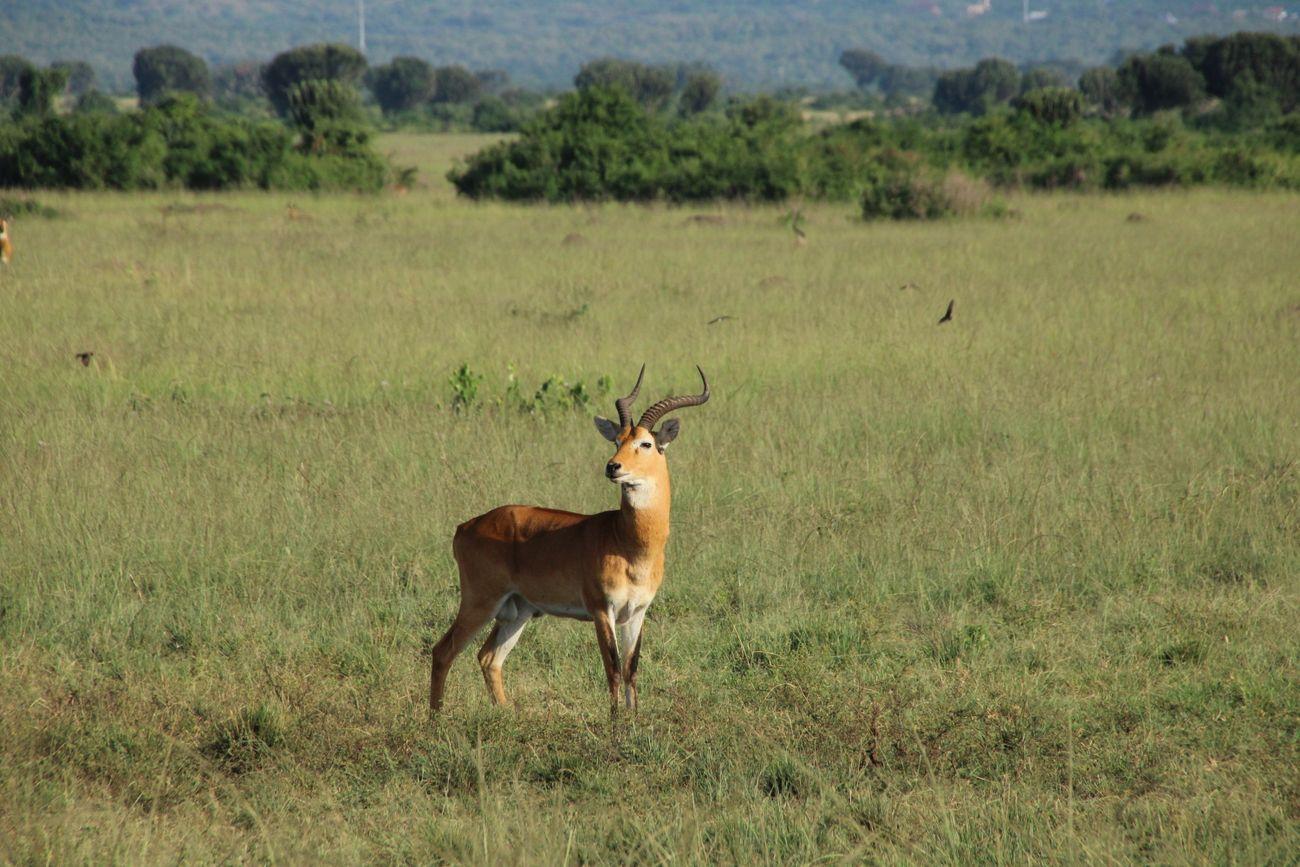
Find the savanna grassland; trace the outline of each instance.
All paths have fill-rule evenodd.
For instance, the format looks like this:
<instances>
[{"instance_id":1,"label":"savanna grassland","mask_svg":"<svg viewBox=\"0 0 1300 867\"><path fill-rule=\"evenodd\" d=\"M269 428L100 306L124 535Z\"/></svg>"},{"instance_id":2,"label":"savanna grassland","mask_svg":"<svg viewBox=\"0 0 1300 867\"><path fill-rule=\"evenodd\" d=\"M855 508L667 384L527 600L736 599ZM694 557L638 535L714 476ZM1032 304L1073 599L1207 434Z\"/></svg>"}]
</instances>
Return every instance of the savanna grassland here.
<instances>
[{"instance_id":1,"label":"savanna grassland","mask_svg":"<svg viewBox=\"0 0 1300 867\"><path fill-rule=\"evenodd\" d=\"M456 202L436 168L408 196L40 195L62 215L15 224L16 259L0 280L0 861L23 863L187 862L798 863L811 861L1293 863L1300 848L1300 428L1300 197L1210 190L1157 196L1015 196L1012 219L865 225L848 206L805 206L808 245L797 249L779 208L526 207ZM593 511L613 507L617 492L600 474L610 450L591 424L646 361L646 397L694 388L697 361L713 380L713 401L682 413L683 433L669 451L676 498L667 579L647 621L639 716L611 728L591 626L545 618L528 629L505 671L514 709L492 708L470 652L453 667L445 716L426 716L427 652L456 608L450 537L457 522L506 501ZM406 137L383 145L431 168L478 142ZM935 324L951 298L954 321Z\"/></svg>"}]
</instances>

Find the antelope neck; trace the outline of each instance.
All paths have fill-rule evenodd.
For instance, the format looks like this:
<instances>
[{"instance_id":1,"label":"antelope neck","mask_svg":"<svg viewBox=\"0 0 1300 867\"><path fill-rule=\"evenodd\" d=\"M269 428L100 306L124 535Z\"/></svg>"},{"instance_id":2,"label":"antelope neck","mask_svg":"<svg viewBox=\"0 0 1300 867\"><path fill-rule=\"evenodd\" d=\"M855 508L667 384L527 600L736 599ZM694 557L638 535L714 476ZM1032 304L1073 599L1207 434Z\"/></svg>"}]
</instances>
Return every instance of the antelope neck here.
<instances>
[{"instance_id":1,"label":"antelope neck","mask_svg":"<svg viewBox=\"0 0 1300 867\"><path fill-rule=\"evenodd\" d=\"M661 544L666 540L669 529L671 492L666 472L660 479L643 482L635 487L623 487L621 491L619 517L619 523L626 537L643 547Z\"/></svg>"}]
</instances>

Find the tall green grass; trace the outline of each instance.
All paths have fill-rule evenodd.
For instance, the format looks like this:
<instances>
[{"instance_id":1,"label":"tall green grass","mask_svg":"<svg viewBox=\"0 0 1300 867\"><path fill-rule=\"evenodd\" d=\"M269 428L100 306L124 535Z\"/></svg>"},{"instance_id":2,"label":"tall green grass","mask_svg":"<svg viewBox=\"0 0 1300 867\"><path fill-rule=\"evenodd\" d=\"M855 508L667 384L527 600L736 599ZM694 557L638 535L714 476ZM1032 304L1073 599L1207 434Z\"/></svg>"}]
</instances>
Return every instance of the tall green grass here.
<instances>
[{"instance_id":1,"label":"tall green grass","mask_svg":"<svg viewBox=\"0 0 1300 867\"><path fill-rule=\"evenodd\" d=\"M1289 863L1300 844L1297 576L1300 572L1300 324L1293 196L1213 192L1154 196L1017 198L1018 220L864 226L844 207L805 207L808 247L796 249L775 208L725 208L717 226L668 208L525 208L457 203L440 186L398 199L333 197L292 200L311 220L288 220L285 196L45 196L63 217L15 225L16 259L0 280L0 861L191 861L800 862L1123 861ZM613 407L518 409L550 377L597 392L603 375L624 388L645 360L648 398L692 386L697 361L711 376L714 400L682 415L684 433L669 452L676 497L667 580L647 622L640 715L611 731L591 627L547 618L528 629L505 671L514 710L491 708L469 652L453 669L443 718L426 718L427 652L456 607L449 537L456 522L507 501L596 511L616 502L601 472L608 450L588 418ZM471 405L454 410L451 377L463 365L482 377ZM935 324L951 297L955 321Z\"/></svg>"}]
</instances>

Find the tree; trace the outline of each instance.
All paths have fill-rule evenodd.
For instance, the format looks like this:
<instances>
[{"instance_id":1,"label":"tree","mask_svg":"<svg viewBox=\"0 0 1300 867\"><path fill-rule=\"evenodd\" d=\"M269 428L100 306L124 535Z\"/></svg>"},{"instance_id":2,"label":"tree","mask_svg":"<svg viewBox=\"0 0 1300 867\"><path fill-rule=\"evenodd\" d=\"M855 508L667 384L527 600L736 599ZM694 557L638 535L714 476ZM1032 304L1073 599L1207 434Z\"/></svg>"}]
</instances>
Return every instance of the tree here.
<instances>
[{"instance_id":1,"label":"tree","mask_svg":"<svg viewBox=\"0 0 1300 867\"><path fill-rule=\"evenodd\" d=\"M339 44L312 44L291 49L276 56L263 70L262 79L264 89L275 110L284 117L290 112L289 93L294 86L307 81L335 81L354 86L359 82L367 67L366 58L350 46Z\"/></svg>"},{"instance_id":2,"label":"tree","mask_svg":"<svg viewBox=\"0 0 1300 867\"><path fill-rule=\"evenodd\" d=\"M464 66L453 65L440 67L434 70L434 84L431 101L436 104L460 104L473 102L482 90L482 82Z\"/></svg>"},{"instance_id":3,"label":"tree","mask_svg":"<svg viewBox=\"0 0 1300 867\"><path fill-rule=\"evenodd\" d=\"M0 100L6 101L14 99L18 96L20 78L24 71L34 65L22 56L9 54L11 55L0 55Z\"/></svg>"},{"instance_id":4,"label":"tree","mask_svg":"<svg viewBox=\"0 0 1300 867\"><path fill-rule=\"evenodd\" d=\"M39 69L35 67L29 67L21 73L19 80L18 109L22 115L47 116L53 113L55 98L65 90L67 82L67 72L61 69Z\"/></svg>"},{"instance_id":5,"label":"tree","mask_svg":"<svg viewBox=\"0 0 1300 867\"><path fill-rule=\"evenodd\" d=\"M188 92L200 97L207 97L211 90L211 79L207 64L200 58L182 48L172 45L162 45L137 51L134 59L133 70L141 103L146 105L157 101L170 92Z\"/></svg>"},{"instance_id":6,"label":"tree","mask_svg":"<svg viewBox=\"0 0 1300 867\"><path fill-rule=\"evenodd\" d=\"M1044 125L1064 127L1071 125L1082 116L1084 108L1084 98L1078 91L1067 87L1047 87L1029 91L1012 101L1013 107Z\"/></svg>"},{"instance_id":7,"label":"tree","mask_svg":"<svg viewBox=\"0 0 1300 867\"><path fill-rule=\"evenodd\" d=\"M676 88L676 78L671 68L660 66L651 66L641 65L637 71L636 88L634 95L644 108L650 111L661 111L670 100Z\"/></svg>"},{"instance_id":8,"label":"tree","mask_svg":"<svg viewBox=\"0 0 1300 867\"><path fill-rule=\"evenodd\" d=\"M607 57L588 62L582 67L573 82L579 91L594 88L618 88L630 95L646 109L652 111L659 111L668 103L676 87L676 75L670 67L652 66L611 57Z\"/></svg>"},{"instance_id":9,"label":"tree","mask_svg":"<svg viewBox=\"0 0 1300 867\"><path fill-rule=\"evenodd\" d=\"M879 82L884 76L890 65L882 56L871 51L863 49L847 49L840 54L839 63L852 77L859 88L866 89Z\"/></svg>"},{"instance_id":10,"label":"tree","mask_svg":"<svg viewBox=\"0 0 1300 867\"><path fill-rule=\"evenodd\" d=\"M1180 53L1204 79L1206 92L1214 96L1227 99L1235 90L1252 90L1242 80L1248 77L1264 90L1273 91L1282 111L1292 111L1300 102L1300 39L1283 37L1267 33L1236 33L1223 38L1203 37L1188 39Z\"/></svg>"},{"instance_id":11,"label":"tree","mask_svg":"<svg viewBox=\"0 0 1300 867\"><path fill-rule=\"evenodd\" d=\"M990 58L979 61L974 68L974 77L977 90L981 98L986 100L986 104L1005 103L1019 92L1021 76L1015 66L1009 62L998 58Z\"/></svg>"},{"instance_id":12,"label":"tree","mask_svg":"<svg viewBox=\"0 0 1300 867\"><path fill-rule=\"evenodd\" d=\"M300 82L290 87L287 95L288 119L301 135L300 149L307 153L318 155L329 154L350 155L366 149L370 133L366 130L358 92L352 84L335 79L317 79Z\"/></svg>"},{"instance_id":13,"label":"tree","mask_svg":"<svg viewBox=\"0 0 1300 867\"><path fill-rule=\"evenodd\" d=\"M1149 114L1160 110L1189 107L1204 96L1205 81L1186 58L1170 52L1163 51L1152 54L1130 56L1117 72L1121 93L1137 114Z\"/></svg>"},{"instance_id":14,"label":"tree","mask_svg":"<svg viewBox=\"0 0 1300 867\"><path fill-rule=\"evenodd\" d=\"M49 68L65 70L68 79L67 88L70 93L75 96L80 96L94 87L96 78L95 69L87 62L78 60L52 62Z\"/></svg>"},{"instance_id":15,"label":"tree","mask_svg":"<svg viewBox=\"0 0 1300 867\"><path fill-rule=\"evenodd\" d=\"M1015 66L1007 61L995 58L981 60L973 69L961 69L941 73L936 82L933 99L936 109L943 113L953 114L966 112L978 115L984 114L995 105L1006 103L1019 92L1021 76Z\"/></svg>"},{"instance_id":16,"label":"tree","mask_svg":"<svg viewBox=\"0 0 1300 867\"><path fill-rule=\"evenodd\" d=\"M1102 66L1086 70L1079 79L1078 88L1087 103L1096 108L1104 115L1110 116L1119 112L1123 105L1120 85L1117 73L1114 69Z\"/></svg>"},{"instance_id":17,"label":"tree","mask_svg":"<svg viewBox=\"0 0 1300 867\"><path fill-rule=\"evenodd\" d=\"M372 72L370 84L376 99L384 113L389 114L411 110L428 101L434 92L436 82L434 69L427 61L413 57L396 57L389 64L375 68Z\"/></svg>"},{"instance_id":18,"label":"tree","mask_svg":"<svg viewBox=\"0 0 1300 867\"><path fill-rule=\"evenodd\" d=\"M721 86L721 80L717 74L705 71L691 74L687 79L682 89L679 100L679 107L682 114L689 115L697 114L707 110L715 101Z\"/></svg>"}]
</instances>

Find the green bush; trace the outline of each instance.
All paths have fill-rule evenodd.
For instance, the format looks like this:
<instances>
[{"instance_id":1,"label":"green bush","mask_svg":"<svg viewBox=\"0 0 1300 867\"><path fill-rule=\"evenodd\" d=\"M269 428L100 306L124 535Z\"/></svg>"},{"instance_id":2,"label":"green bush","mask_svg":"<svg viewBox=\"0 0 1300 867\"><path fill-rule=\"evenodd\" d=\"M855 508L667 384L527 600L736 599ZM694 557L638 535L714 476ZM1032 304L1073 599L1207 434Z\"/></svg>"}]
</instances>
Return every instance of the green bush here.
<instances>
[{"instance_id":1,"label":"green bush","mask_svg":"<svg viewBox=\"0 0 1300 867\"><path fill-rule=\"evenodd\" d=\"M518 140L494 145L474 156L464 168L453 169L449 176L461 194L474 198L493 197L515 200L571 201L608 199L641 200L656 198L661 192L660 180L668 167L668 138L663 124L647 115L628 94L620 89L593 87L563 96L557 106L525 125Z\"/></svg>"},{"instance_id":2,"label":"green bush","mask_svg":"<svg viewBox=\"0 0 1300 867\"><path fill-rule=\"evenodd\" d=\"M73 110L79 114L103 114L112 115L118 113L117 105L112 98L100 90L92 88L83 93L78 97Z\"/></svg>"},{"instance_id":3,"label":"green bush","mask_svg":"<svg viewBox=\"0 0 1300 867\"><path fill-rule=\"evenodd\" d=\"M922 165L915 154L894 154L878 163L874 175L866 185L861 198L862 215L865 220L889 219L900 220L923 219L928 220L960 216L973 216L984 210L989 203L990 191L986 183L954 170L944 172Z\"/></svg>"},{"instance_id":4,"label":"green bush","mask_svg":"<svg viewBox=\"0 0 1300 867\"><path fill-rule=\"evenodd\" d=\"M520 124L516 115L501 97L489 96L482 99L474 106L471 119L471 127L477 131L486 132L510 132L516 130Z\"/></svg>"},{"instance_id":5,"label":"green bush","mask_svg":"<svg viewBox=\"0 0 1300 867\"><path fill-rule=\"evenodd\" d=\"M378 190L385 184L389 170L385 161L370 149L364 128L347 137L339 133L321 153L309 153L295 146L293 133L281 123L218 116L192 94L173 93L140 112L117 115L82 111L69 116L29 116L0 127L0 186L23 188L55 188L132 190L171 187L211 190L242 188Z\"/></svg>"},{"instance_id":6,"label":"green bush","mask_svg":"<svg viewBox=\"0 0 1300 867\"><path fill-rule=\"evenodd\" d=\"M558 201L614 199L624 201L668 200L681 201L727 198L782 199L799 191L798 119L785 104L765 98L733 106L725 119L709 117L671 123L647 112L623 89L592 86L564 96L557 106L524 125L519 140L491 146L448 174L460 193L473 198Z\"/></svg>"},{"instance_id":7,"label":"green bush","mask_svg":"<svg viewBox=\"0 0 1300 867\"><path fill-rule=\"evenodd\" d=\"M1070 126L1082 117L1084 109L1084 98L1078 91L1065 87L1047 87L1028 91L1013 101L1013 107L1042 124L1061 126Z\"/></svg>"},{"instance_id":8,"label":"green bush","mask_svg":"<svg viewBox=\"0 0 1300 867\"><path fill-rule=\"evenodd\" d=\"M962 184L972 176L1001 187L1112 189L1213 183L1294 188L1300 170L1293 148L1295 122L1278 119L1259 132L1232 134L1190 126L1172 111L1136 120L1085 118L1083 94L1067 88L1037 88L1017 98L1014 110L1000 109L973 119L862 120L809 135L790 105L768 97L732 103L724 114L672 119L645 111L621 89L590 88L564 97L558 106L525 124L519 139L485 149L448 175L463 196L531 201L567 201L592 199L694 201L719 199L780 200L793 196L859 201L865 217L929 217L982 210L952 206L953 191L981 192L981 185Z\"/></svg>"}]
</instances>

